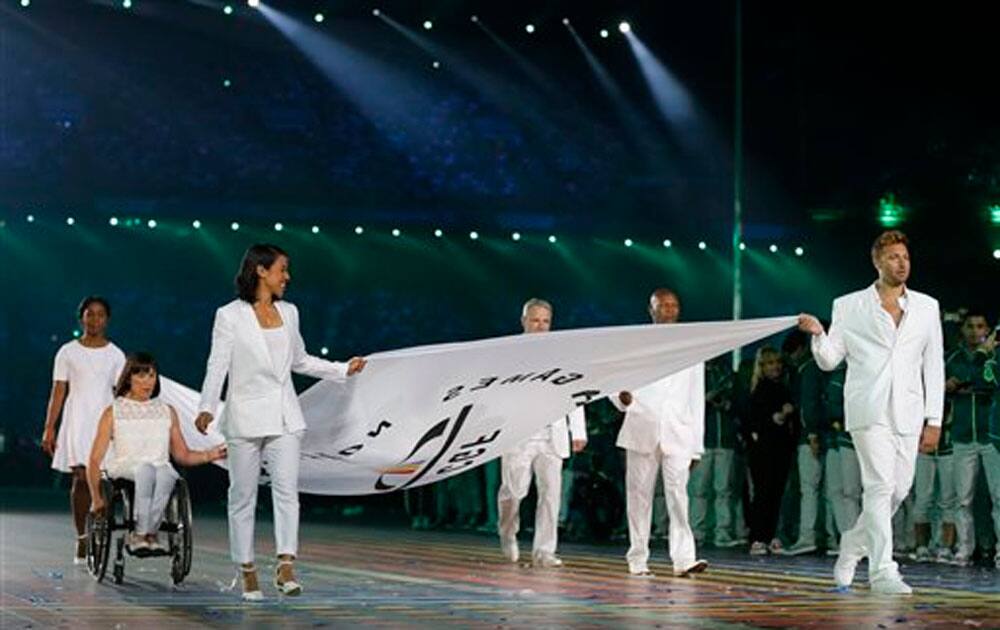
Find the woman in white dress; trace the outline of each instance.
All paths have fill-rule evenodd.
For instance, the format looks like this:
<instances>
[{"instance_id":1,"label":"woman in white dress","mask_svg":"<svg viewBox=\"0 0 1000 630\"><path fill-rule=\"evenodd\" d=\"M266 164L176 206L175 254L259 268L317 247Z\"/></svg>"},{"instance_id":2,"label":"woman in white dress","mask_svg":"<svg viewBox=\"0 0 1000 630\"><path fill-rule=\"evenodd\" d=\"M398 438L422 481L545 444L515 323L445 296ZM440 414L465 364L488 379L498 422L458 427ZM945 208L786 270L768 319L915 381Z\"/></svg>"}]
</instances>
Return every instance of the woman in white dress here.
<instances>
[{"instance_id":1,"label":"woman in white dress","mask_svg":"<svg viewBox=\"0 0 1000 630\"><path fill-rule=\"evenodd\" d=\"M185 467L204 464L226 457L225 444L203 451L190 451L183 437L176 411L169 405L157 399L160 388L157 364L152 356L146 353L138 353L129 356L116 388L114 401L101 415L87 468L87 479L92 499L91 510L96 513L105 509L107 497L102 496L100 485L100 469L110 446L111 451L105 466L111 478L132 480L135 484L134 507L135 526L128 544L132 550L163 550L156 536L178 475L170 463L170 456Z\"/></svg>"},{"instance_id":2,"label":"woman in white dress","mask_svg":"<svg viewBox=\"0 0 1000 630\"><path fill-rule=\"evenodd\" d=\"M271 483L277 563L274 585L284 595L299 595L302 589L293 572L293 562L297 553L299 516L298 479L300 444L306 426L291 377L292 372L338 381L362 371L366 360L357 356L344 363L334 363L307 354L299 328L298 311L294 305L281 301L290 278L288 255L276 245L256 244L246 250L236 281L238 298L217 310L196 425L204 434L216 414L224 381L228 378L228 393L219 428L227 440L229 477L228 513L231 556L242 578L243 600L254 601L262 599L254 561L254 522L261 465L266 466Z\"/></svg>"},{"instance_id":3,"label":"woman in white dress","mask_svg":"<svg viewBox=\"0 0 1000 630\"><path fill-rule=\"evenodd\" d=\"M91 502L85 471L101 413L112 402L115 383L125 362L125 355L116 345L107 339L106 332L111 313L110 305L103 297L87 296L79 305L78 314L83 336L63 345L56 354L53 373L53 384L48 405L41 446L46 454L53 458L52 468L72 475L70 497L76 536L74 564L86 563L85 527L87 511Z\"/></svg>"}]
</instances>

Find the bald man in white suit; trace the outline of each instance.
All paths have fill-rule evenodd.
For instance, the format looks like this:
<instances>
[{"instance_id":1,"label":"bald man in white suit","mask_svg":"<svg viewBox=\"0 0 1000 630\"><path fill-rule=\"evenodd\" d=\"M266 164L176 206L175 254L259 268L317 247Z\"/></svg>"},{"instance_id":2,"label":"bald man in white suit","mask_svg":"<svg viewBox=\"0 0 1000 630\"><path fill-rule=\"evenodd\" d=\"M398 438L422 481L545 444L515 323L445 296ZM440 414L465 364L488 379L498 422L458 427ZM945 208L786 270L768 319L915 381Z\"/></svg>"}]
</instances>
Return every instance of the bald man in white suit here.
<instances>
[{"instance_id":1,"label":"bald man in white suit","mask_svg":"<svg viewBox=\"0 0 1000 630\"><path fill-rule=\"evenodd\" d=\"M652 507L657 476L662 474L665 500L669 517L669 549L674 576L684 576L705 571L709 563L696 558L695 541L689 521L689 500L687 489L690 472L699 462L704 451L705 369L703 362L632 392L621 392L608 398L615 406L626 414L616 444L626 450L626 505L629 529L630 547L626 555L630 575L637 577L653 577L648 567ZM680 316L680 301L671 289L657 289L650 297L649 312L654 324L674 324Z\"/></svg>"}]
</instances>

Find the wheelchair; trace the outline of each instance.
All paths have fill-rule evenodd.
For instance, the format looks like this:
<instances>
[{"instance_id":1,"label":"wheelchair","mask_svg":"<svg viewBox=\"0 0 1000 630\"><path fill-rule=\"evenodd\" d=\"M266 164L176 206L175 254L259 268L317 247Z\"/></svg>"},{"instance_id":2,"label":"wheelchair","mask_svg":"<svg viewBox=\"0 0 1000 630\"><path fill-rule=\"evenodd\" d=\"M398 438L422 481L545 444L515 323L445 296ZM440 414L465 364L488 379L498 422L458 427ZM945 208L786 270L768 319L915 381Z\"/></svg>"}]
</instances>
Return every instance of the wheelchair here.
<instances>
[{"instance_id":1,"label":"wheelchair","mask_svg":"<svg viewBox=\"0 0 1000 630\"><path fill-rule=\"evenodd\" d=\"M99 582L104 580L109 564L111 548L115 546L115 554L112 570L114 584L121 584L124 576L126 554L139 558L171 556L171 577L174 585L179 585L190 572L192 559L192 513L189 490L186 481L182 478L177 479L166 508L159 532L167 534L166 550L131 550L126 544L127 537L134 529L134 483L129 480L108 478L105 474L101 481L102 494L107 505L101 515L88 514L86 534L87 538L87 563L89 572Z\"/></svg>"}]
</instances>

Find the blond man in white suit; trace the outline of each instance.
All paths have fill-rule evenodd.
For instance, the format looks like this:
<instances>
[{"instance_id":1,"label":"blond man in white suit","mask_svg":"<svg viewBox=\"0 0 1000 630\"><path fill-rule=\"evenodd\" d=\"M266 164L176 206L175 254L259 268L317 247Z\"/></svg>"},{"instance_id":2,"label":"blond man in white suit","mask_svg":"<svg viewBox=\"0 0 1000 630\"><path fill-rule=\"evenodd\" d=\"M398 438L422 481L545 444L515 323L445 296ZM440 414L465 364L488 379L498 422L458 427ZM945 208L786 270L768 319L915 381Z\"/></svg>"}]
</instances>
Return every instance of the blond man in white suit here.
<instances>
[{"instance_id":1,"label":"blond man in white suit","mask_svg":"<svg viewBox=\"0 0 1000 630\"><path fill-rule=\"evenodd\" d=\"M708 562L696 558L695 539L689 523L689 500L687 489L690 472L699 462L704 451L704 422L705 404L704 363L699 364L632 392L622 392L609 398L614 405L626 414L616 445L626 450L626 502L630 544L626 557L630 575L637 577L652 577L648 564L652 509L657 476L662 474L664 493L669 519L669 550L675 576L684 576L705 571ZM670 324L678 321L680 314L680 302L674 290L660 288L652 293L649 303L649 312L654 324Z\"/></svg>"},{"instance_id":2,"label":"blond man in white suit","mask_svg":"<svg viewBox=\"0 0 1000 630\"><path fill-rule=\"evenodd\" d=\"M273 584L283 595L298 595L303 590L293 574L293 562L297 552L299 519L298 478L300 444L306 425L291 378L292 372L338 381L362 371L366 360L356 356L346 363L332 362L307 354L300 331L297 307L281 300L290 277L288 255L276 245L256 244L246 250L236 282L239 297L217 310L196 425L204 434L218 411L223 384L228 377L228 394L219 425L227 443L229 476L228 516L231 557L240 567L244 600L253 601L262 599L254 561L254 520L261 465L266 467L271 483L276 550L279 562Z\"/></svg>"},{"instance_id":3,"label":"blond man in white suit","mask_svg":"<svg viewBox=\"0 0 1000 630\"><path fill-rule=\"evenodd\" d=\"M571 449L575 453L582 451L588 441L583 407L578 407L567 417L561 418L503 454L501 462L501 483L498 493L498 531L503 555L508 561L516 563L520 559L517 538L520 523L519 512L520 502L528 493L534 472L537 494L532 563L536 567L553 568L562 566L563 562L556 554L561 497L563 460L569 457ZM543 333L550 330L553 311L550 302L533 297L523 305L521 323L525 334Z\"/></svg>"},{"instance_id":4,"label":"blond man in white suit","mask_svg":"<svg viewBox=\"0 0 1000 630\"><path fill-rule=\"evenodd\" d=\"M860 464L863 490L862 512L853 528L842 534L840 553L833 573L838 586L846 589L853 582L856 566L865 555L869 560L869 579L872 592L905 595L913 591L903 580L892 557L892 517L909 492L913 482L917 452L930 452L937 446L943 414L945 384L942 333L938 301L905 286L911 270L907 237L899 231L887 231L877 238L870 253L879 278L871 286L835 299L830 329L826 333L817 318L804 314L800 317L800 329L813 334L812 353L820 369L831 370L846 359L847 373L844 391L846 429L851 432Z\"/></svg>"}]
</instances>

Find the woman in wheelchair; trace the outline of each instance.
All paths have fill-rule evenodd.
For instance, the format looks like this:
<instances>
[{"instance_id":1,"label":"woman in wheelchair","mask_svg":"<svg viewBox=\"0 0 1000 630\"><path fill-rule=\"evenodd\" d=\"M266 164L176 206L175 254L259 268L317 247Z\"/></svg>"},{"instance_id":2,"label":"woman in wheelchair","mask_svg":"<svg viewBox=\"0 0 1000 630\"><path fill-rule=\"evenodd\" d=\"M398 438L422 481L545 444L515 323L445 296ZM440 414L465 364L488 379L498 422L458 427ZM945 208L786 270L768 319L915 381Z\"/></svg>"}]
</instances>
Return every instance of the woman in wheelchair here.
<instances>
[{"instance_id":1,"label":"woman in wheelchair","mask_svg":"<svg viewBox=\"0 0 1000 630\"><path fill-rule=\"evenodd\" d=\"M96 514L105 511L109 497L102 496L100 469L111 446L106 468L107 475L113 479L125 479L135 482L134 512L135 528L130 534L129 547L131 551L164 551L156 536L178 475L169 462L171 456L183 466L193 466L207 463L226 457L225 444L203 451L190 450L183 437L176 411L169 405L157 399L160 389L157 363L149 353L130 354L116 386L114 402L101 414L86 473L92 499L91 511Z\"/></svg>"}]
</instances>

